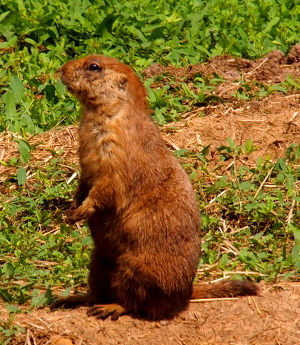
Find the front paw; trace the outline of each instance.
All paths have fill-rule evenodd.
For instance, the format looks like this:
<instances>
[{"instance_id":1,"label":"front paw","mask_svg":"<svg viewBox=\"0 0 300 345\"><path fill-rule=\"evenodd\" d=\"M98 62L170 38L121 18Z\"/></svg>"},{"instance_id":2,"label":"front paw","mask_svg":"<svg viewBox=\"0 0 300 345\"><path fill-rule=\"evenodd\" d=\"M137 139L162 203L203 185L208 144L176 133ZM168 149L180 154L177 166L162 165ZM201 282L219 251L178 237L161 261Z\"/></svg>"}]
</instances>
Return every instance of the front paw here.
<instances>
[{"instance_id":1,"label":"front paw","mask_svg":"<svg viewBox=\"0 0 300 345\"><path fill-rule=\"evenodd\" d=\"M68 209L66 213L66 222L70 224L73 224L79 221L85 220L89 218L94 212L95 211L94 207L88 205L90 204L87 203L82 204L82 205L75 209Z\"/></svg>"},{"instance_id":2,"label":"front paw","mask_svg":"<svg viewBox=\"0 0 300 345\"><path fill-rule=\"evenodd\" d=\"M75 219L74 214L76 210L76 209L71 206L68 210L65 211L66 221L66 223L70 224L74 224L77 220Z\"/></svg>"}]
</instances>

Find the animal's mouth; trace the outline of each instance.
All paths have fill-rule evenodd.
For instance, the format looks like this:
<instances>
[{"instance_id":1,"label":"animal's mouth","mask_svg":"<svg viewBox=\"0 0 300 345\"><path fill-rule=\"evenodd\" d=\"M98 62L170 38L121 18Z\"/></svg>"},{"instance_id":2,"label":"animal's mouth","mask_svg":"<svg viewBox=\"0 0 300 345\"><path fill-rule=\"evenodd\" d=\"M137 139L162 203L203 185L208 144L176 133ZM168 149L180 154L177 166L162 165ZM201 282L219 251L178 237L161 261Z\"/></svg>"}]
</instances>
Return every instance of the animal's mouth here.
<instances>
[{"instance_id":1,"label":"animal's mouth","mask_svg":"<svg viewBox=\"0 0 300 345\"><path fill-rule=\"evenodd\" d=\"M70 86L65 84L67 88L67 89L69 92L73 92L74 89Z\"/></svg>"},{"instance_id":2,"label":"animal's mouth","mask_svg":"<svg viewBox=\"0 0 300 345\"><path fill-rule=\"evenodd\" d=\"M68 91L72 93L73 92L73 88L69 85L67 78L64 77L64 75L61 75L61 79L62 83L66 86Z\"/></svg>"},{"instance_id":3,"label":"animal's mouth","mask_svg":"<svg viewBox=\"0 0 300 345\"><path fill-rule=\"evenodd\" d=\"M61 72L61 79L62 83L68 87L68 86L67 83L68 85L66 78L65 79L64 74L63 76Z\"/></svg>"}]
</instances>

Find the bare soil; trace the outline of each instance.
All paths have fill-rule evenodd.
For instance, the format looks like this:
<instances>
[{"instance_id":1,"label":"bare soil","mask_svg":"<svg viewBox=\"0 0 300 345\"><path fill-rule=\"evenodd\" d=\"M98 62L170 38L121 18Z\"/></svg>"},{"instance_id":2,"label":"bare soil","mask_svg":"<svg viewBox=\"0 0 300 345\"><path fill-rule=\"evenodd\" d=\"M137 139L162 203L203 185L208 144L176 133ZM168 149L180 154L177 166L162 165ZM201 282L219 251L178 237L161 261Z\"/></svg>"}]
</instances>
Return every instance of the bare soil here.
<instances>
[{"instance_id":1,"label":"bare soil","mask_svg":"<svg viewBox=\"0 0 300 345\"><path fill-rule=\"evenodd\" d=\"M227 300L210 301L191 303L189 309L170 321L150 322L136 319L129 315L121 317L118 321L100 320L86 316L86 309L50 311L46 308L16 315L15 323L23 326L27 332L16 337L10 344L14 345L33 344L71 345L148 344L183 344L187 345L222 344L249 345L300 344L300 283L286 283L279 286L261 285L261 296ZM287 148L293 143L300 143L300 116L299 111L300 91L287 93L273 93L267 97L248 101L237 101L233 95L241 86L241 75L245 81L254 85L277 85L291 75L294 79L300 77L300 46L295 46L286 57L282 52L275 51L256 61L251 61L224 56L216 57L206 63L184 68L164 67L156 64L144 71L145 78L168 73L175 76L178 81L185 79L185 83L199 72L209 79L215 73L223 77L225 81L216 88L215 95L223 98L226 102L200 107L186 114L181 121L166 125L161 128L162 135L171 149L187 148L195 152L210 144L212 160L217 147L227 143L227 138L233 138L237 145L244 145L247 139L251 139L258 149L244 159L243 164L255 165L258 157L263 157L273 160L283 156ZM39 143L33 157L38 161L46 161L51 158L50 150L63 149L63 156L67 162L77 161L76 150L77 140L76 125L49 132L30 139L33 144ZM18 153L12 141L12 134L3 132L0 143L0 157L4 162ZM15 172L10 168L0 166L0 182ZM0 303L0 319L7 319L7 312Z\"/></svg>"},{"instance_id":2,"label":"bare soil","mask_svg":"<svg viewBox=\"0 0 300 345\"><path fill-rule=\"evenodd\" d=\"M122 344L155 345L160 344L169 345L206 345L210 344L235 345L272 345L283 344L288 345L299 344L300 334L300 284L295 283L275 288L265 286L261 297L248 297L223 301L211 301L196 303L191 303L189 309L170 321L152 322L135 319L130 316L123 316L117 321L112 321L108 319L104 321L86 316L86 307L73 310L62 310L51 312L47 308L35 311L28 314L21 314L16 316L15 323L22 325L26 330L26 334L19 335L11 344L18 345L28 344L82 345L109 345ZM5 311L0 308L0 317L5 316Z\"/></svg>"}]
</instances>

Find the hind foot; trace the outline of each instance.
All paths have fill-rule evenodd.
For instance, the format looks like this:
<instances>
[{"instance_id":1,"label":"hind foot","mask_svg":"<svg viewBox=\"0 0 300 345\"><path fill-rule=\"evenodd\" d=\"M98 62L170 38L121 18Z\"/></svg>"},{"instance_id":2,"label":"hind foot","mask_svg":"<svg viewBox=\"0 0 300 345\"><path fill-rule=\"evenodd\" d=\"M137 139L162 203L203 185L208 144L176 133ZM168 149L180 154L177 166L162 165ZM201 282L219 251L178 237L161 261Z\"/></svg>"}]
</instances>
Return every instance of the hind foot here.
<instances>
[{"instance_id":1,"label":"hind foot","mask_svg":"<svg viewBox=\"0 0 300 345\"><path fill-rule=\"evenodd\" d=\"M88 309L88 316L94 316L99 319L105 319L109 316L111 315L111 320L113 321L117 320L120 316L128 313L126 309L121 306L117 304L98 304L100 305L95 305Z\"/></svg>"}]
</instances>

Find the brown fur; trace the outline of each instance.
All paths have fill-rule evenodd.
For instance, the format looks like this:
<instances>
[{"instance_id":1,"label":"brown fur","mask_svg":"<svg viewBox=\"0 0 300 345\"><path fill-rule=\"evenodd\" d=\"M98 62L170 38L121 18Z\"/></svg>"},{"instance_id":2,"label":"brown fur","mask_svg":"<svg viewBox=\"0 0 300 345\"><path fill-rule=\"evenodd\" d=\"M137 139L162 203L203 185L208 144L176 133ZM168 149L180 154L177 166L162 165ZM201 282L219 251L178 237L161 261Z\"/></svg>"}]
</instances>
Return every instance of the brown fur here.
<instances>
[{"instance_id":1,"label":"brown fur","mask_svg":"<svg viewBox=\"0 0 300 345\"><path fill-rule=\"evenodd\" d=\"M54 303L53 308L61 306L72 306L83 303L96 304L102 305L92 309L91 314L104 318L111 314L116 318L125 312L129 312L151 319L161 319L174 316L187 307L192 294L192 288L200 253L200 220L198 207L194 192L187 176L165 145L156 126L150 117L146 100L146 91L142 83L132 69L113 58L99 55L93 55L68 62L61 69L63 83L80 101L83 109L79 132L79 154L82 173L72 206L68 213L69 223L87 219L95 245L92 255L89 279L89 295L85 297L72 296ZM257 294L257 286L250 283L229 281L224 284L202 285L194 290L193 298L201 298Z\"/></svg>"}]
</instances>

